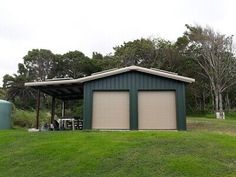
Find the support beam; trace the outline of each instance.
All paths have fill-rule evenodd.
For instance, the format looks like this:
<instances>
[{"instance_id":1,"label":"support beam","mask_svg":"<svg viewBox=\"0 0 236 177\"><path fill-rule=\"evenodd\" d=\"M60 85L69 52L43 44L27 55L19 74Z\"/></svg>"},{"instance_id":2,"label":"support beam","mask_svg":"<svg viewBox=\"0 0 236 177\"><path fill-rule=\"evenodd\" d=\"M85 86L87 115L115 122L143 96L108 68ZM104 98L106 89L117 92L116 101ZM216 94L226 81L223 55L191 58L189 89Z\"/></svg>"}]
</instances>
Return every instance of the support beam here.
<instances>
[{"instance_id":1,"label":"support beam","mask_svg":"<svg viewBox=\"0 0 236 177\"><path fill-rule=\"evenodd\" d=\"M51 114L51 124L53 124L55 112L55 97L52 97L52 101Z\"/></svg>"},{"instance_id":2,"label":"support beam","mask_svg":"<svg viewBox=\"0 0 236 177\"><path fill-rule=\"evenodd\" d=\"M36 129L39 129L39 118L40 104L40 91L38 88L37 93L37 98L36 103L37 101L36 106Z\"/></svg>"},{"instance_id":3,"label":"support beam","mask_svg":"<svg viewBox=\"0 0 236 177\"><path fill-rule=\"evenodd\" d=\"M65 100L63 100L62 103L62 117L66 116L65 115Z\"/></svg>"}]
</instances>

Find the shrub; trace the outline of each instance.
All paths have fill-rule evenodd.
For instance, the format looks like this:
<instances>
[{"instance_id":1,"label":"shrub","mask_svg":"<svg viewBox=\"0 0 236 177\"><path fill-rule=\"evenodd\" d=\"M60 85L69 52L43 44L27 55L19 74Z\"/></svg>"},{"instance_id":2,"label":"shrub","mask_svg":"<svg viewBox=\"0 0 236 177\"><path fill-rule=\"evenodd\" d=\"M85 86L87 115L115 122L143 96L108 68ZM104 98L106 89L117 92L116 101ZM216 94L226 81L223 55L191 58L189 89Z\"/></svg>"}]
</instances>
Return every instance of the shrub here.
<instances>
[{"instance_id":1,"label":"shrub","mask_svg":"<svg viewBox=\"0 0 236 177\"><path fill-rule=\"evenodd\" d=\"M13 120L13 124L14 126L18 126L28 128L35 127L36 123L35 116L36 118L36 112L32 110L27 110L15 109L13 112L12 116ZM50 113L48 111L44 110L42 110L41 112L40 110L39 125L40 123L40 127L43 123L51 121L50 120Z\"/></svg>"}]
</instances>

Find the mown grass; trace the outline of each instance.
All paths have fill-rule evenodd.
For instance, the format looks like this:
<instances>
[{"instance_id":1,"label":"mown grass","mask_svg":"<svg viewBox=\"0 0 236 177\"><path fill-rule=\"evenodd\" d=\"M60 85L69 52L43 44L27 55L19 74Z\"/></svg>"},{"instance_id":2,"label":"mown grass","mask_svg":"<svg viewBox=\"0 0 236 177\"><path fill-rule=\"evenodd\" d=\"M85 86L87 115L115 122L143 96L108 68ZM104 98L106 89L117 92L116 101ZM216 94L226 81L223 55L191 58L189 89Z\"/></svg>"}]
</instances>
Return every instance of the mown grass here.
<instances>
[{"instance_id":1,"label":"mown grass","mask_svg":"<svg viewBox=\"0 0 236 177\"><path fill-rule=\"evenodd\" d=\"M88 132L74 131L29 133L23 129L10 130L0 131L0 176L4 177L9 176L11 177L52 176L64 177L69 176L93 177L100 176L105 177L122 176L129 177L138 176L142 177L163 176L186 176L190 177L201 176L236 176L236 121L232 120L218 120L202 118L189 118L188 123L189 131L139 131L117 132Z\"/></svg>"}]
</instances>

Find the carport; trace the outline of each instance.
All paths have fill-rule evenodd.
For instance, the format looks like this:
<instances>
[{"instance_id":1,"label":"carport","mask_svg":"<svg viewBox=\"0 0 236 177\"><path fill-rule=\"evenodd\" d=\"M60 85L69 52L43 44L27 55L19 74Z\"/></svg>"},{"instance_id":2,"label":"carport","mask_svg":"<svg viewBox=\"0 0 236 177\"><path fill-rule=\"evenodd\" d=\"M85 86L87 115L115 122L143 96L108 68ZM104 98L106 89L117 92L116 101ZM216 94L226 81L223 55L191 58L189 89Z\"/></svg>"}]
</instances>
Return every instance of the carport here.
<instances>
[{"instance_id":1,"label":"carport","mask_svg":"<svg viewBox=\"0 0 236 177\"><path fill-rule=\"evenodd\" d=\"M38 82L26 83L25 86L29 86L32 88L37 90L37 96L36 103L37 101L36 108L36 126L37 130L39 127L39 122L40 102L40 97L41 93L44 93L50 96L51 96L52 100L51 115L51 121L49 122L53 123L54 118L55 114L55 101L56 99L61 100L62 104L62 117L66 116L65 115L65 111L66 101L70 100L83 99L83 84L79 83L66 83L73 80L69 79L52 79L44 82Z\"/></svg>"}]
</instances>

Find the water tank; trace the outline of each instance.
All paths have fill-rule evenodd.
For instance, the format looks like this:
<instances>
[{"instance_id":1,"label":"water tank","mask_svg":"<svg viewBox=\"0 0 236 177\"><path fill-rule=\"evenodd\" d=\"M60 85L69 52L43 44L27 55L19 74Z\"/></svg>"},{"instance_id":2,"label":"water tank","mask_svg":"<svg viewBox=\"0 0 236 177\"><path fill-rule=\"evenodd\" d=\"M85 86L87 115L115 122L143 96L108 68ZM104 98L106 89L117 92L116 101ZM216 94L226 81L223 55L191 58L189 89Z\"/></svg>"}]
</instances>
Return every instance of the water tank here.
<instances>
[{"instance_id":1,"label":"water tank","mask_svg":"<svg viewBox=\"0 0 236 177\"><path fill-rule=\"evenodd\" d=\"M12 104L9 102L4 100L0 100L0 130L3 129L7 129L11 128L11 120Z\"/></svg>"}]
</instances>

